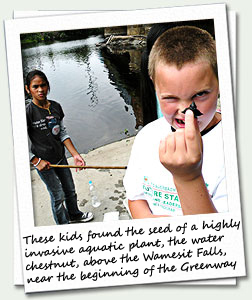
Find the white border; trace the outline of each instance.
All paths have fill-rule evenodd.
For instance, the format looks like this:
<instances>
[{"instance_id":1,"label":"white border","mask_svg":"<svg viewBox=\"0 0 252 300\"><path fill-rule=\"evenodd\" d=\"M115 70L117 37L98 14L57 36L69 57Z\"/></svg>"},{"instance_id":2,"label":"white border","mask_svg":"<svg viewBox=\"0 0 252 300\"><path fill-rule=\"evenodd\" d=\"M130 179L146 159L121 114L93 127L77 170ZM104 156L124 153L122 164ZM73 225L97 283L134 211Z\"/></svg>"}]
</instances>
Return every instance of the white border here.
<instances>
[{"instance_id":1,"label":"white border","mask_svg":"<svg viewBox=\"0 0 252 300\"><path fill-rule=\"evenodd\" d=\"M19 223L17 220L17 208L16 189L14 189L14 240L15 244L14 249L14 285L23 285L22 266L21 250L19 230ZM236 13L233 11L228 11L228 25L230 46L232 77L232 83L234 93L236 90ZM90 13L105 12L104 11L14 11L13 18L15 19L20 18L37 17L52 16L70 14ZM203 280L197 281L193 281L181 283L176 284L202 285L236 285L236 278L226 278L224 279ZM234 100L234 106L236 103L235 98Z\"/></svg>"},{"instance_id":2,"label":"white border","mask_svg":"<svg viewBox=\"0 0 252 300\"><path fill-rule=\"evenodd\" d=\"M28 163L27 139L24 107L24 103L20 100L23 96L22 68L21 63L21 51L19 41L19 34L31 32L29 28L33 28L32 32L41 32L45 31L100 27L135 24L139 24L196 19L195 16L201 19L215 18L215 29L217 45L218 66L222 99L224 142L226 165L227 181L227 185L229 197L229 213L213 216L204 216L205 219L212 219L217 220L227 216L229 218L241 218L240 211L239 190L237 166L236 147L234 131L234 124L233 109L230 103L232 96L229 53L228 45L226 15L225 5L221 4L210 5L147 10L136 11L126 12L119 12L99 13L99 18L94 14L87 15L63 16L39 18L34 18L23 20L6 21L6 38L9 73L10 82L9 83L12 108L14 144L14 151L17 174L17 186L19 206L20 226L22 236L30 234L32 229L34 233L44 234L50 229L40 229L34 228L31 192L31 184ZM242 276L245 274L244 263L242 233L237 236L235 254L239 254L240 258L240 264L234 275L226 272L218 272L217 277L226 277ZM164 278L148 280L145 282L158 282L174 280L182 280L212 278L216 277L210 274L196 274L189 279L188 276L169 279ZM183 221L199 220L203 216L192 217L183 217ZM69 288L65 285L60 287L44 287L42 290ZM60 229L56 226L52 226L49 231L56 234ZM92 228L97 228L97 224L87 224L85 229ZM150 223L148 219L137 223L146 226ZM29 292L41 289L33 288L26 286L26 291ZM173 218L170 223L178 224L181 219ZM165 224L166 220L157 220L157 224ZM136 280L132 284L142 283L146 281ZM120 280L111 284L123 284ZM75 286L72 283L71 288L79 288L79 285ZM22 160L18 159L22 156ZM75 228L79 228L77 224Z\"/></svg>"}]
</instances>

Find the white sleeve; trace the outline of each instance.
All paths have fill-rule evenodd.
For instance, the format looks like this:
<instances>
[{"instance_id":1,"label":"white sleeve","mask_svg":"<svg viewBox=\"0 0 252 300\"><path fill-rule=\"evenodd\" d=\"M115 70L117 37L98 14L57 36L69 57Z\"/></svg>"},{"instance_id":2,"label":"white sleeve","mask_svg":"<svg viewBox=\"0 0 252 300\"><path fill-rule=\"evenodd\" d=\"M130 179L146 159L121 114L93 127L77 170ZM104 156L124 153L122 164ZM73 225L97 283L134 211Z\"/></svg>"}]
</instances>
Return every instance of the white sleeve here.
<instances>
[{"instance_id":1,"label":"white sleeve","mask_svg":"<svg viewBox=\"0 0 252 300\"><path fill-rule=\"evenodd\" d=\"M212 200L215 207L218 212L228 212L228 197L227 193L226 184L225 167L223 167L222 171L219 177L215 188L212 194Z\"/></svg>"},{"instance_id":2,"label":"white sleeve","mask_svg":"<svg viewBox=\"0 0 252 300\"><path fill-rule=\"evenodd\" d=\"M125 176L123 180L123 182L126 192L127 199L132 200L136 200L145 199L144 193L143 190L143 173L142 169L143 159L142 161L143 153L143 147L141 143L141 139L139 139L138 134L136 137L132 148L130 157Z\"/></svg>"}]
</instances>

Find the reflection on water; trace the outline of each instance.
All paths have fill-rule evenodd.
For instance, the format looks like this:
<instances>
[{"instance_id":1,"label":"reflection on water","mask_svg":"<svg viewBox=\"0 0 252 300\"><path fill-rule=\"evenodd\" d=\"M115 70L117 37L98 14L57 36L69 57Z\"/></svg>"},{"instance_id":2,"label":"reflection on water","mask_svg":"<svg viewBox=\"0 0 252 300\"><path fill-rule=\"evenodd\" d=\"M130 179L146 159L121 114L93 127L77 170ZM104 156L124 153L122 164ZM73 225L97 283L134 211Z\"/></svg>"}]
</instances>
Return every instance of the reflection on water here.
<instances>
[{"instance_id":1,"label":"reflection on water","mask_svg":"<svg viewBox=\"0 0 252 300\"><path fill-rule=\"evenodd\" d=\"M138 63L134 61L141 56L140 51L133 50L123 53L111 55L106 51L96 47L96 44L102 41L102 36L93 36L83 40L61 42L45 45L40 45L35 47L22 50L23 64L24 75L34 68L42 70L47 76L49 80L51 89L48 98L60 102L63 108L65 115L64 122L71 137L78 150L83 153L87 153L91 149L125 138L125 128L129 135L135 135L138 127L141 125L141 109L139 103L139 92Z\"/></svg>"}]
</instances>

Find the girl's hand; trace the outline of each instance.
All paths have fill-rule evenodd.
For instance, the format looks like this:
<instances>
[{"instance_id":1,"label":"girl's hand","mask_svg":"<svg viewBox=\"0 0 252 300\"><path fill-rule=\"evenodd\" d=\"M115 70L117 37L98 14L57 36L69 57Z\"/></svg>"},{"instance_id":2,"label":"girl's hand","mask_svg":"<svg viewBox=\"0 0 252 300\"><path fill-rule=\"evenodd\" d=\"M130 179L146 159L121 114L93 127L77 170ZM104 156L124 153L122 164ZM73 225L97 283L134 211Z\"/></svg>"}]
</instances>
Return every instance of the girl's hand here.
<instances>
[{"instance_id":1,"label":"girl's hand","mask_svg":"<svg viewBox=\"0 0 252 300\"><path fill-rule=\"evenodd\" d=\"M80 154L77 154L73 156L75 165L81 166L85 166L86 164L84 160L83 159ZM80 168L77 169L76 167L76 171L80 170L84 170L82 168L78 169Z\"/></svg>"},{"instance_id":2,"label":"girl's hand","mask_svg":"<svg viewBox=\"0 0 252 300\"><path fill-rule=\"evenodd\" d=\"M50 169L50 162L49 162L45 160L41 160L39 164L35 167L38 171L42 171Z\"/></svg>"},{"instance_id":3,"label":"girl's hand","mask_svg":"<svg viewBox=\"0 0 252 300\"><path fill-rule=\"evenodd\" d=\"M194 117L192 110L187 110L185 116L185 129L178 129L173 133L168 135L165 139L160 142L159 153L160 162L164 165L164 167L172 173L174 180L179 181L191 181L197 178L203 174L201 174L203 155L203 151L202 140L198 126L197 121Z\"/></svg>"}]
</instances>

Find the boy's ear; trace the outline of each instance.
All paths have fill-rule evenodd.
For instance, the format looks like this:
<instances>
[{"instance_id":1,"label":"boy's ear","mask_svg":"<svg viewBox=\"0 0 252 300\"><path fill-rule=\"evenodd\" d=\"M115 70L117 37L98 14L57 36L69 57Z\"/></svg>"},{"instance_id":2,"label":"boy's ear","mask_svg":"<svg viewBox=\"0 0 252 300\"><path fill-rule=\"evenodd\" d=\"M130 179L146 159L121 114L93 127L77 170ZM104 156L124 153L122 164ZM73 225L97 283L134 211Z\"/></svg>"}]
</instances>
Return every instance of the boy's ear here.
<instances>
[{"instance_id":1,"label":"boy's ear","mask_svg":"<svg viewBox=\"0 0 252 300\"><path fill-rule=\"evenodd\" d=\"M152 77L150 75L149 77L154 87L155 90L155 83Z\"/></svg>"}]
</instances>

